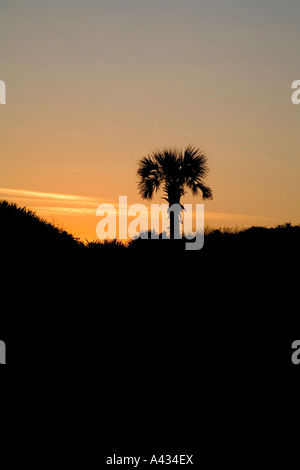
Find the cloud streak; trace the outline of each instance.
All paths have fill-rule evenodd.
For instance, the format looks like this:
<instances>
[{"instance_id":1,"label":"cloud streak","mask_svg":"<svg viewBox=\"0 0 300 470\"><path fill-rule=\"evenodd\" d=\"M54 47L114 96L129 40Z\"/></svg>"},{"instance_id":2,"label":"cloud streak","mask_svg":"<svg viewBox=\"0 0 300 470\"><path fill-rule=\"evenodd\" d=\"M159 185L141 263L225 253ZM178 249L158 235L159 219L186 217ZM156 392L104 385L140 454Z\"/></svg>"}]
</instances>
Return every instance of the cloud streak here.
<instances>
[{"instance_id":1,"label":"cloud streak","mask_svg":"<svg viewBox=\"0 0 300 470\"><path fill-rule=\"evenodd\" d=\"M6 199L20 204L24 204L30 208L41 214L54 215L84 216L91 215L95 215L97 206L100 204L100 201L89 197L71 194L66 194L46 192L42 192L29 190L10 188L0 188L0 198ZM101 203L110 201L101 199Z\"/></svg>"},{"instance_id":2,"label":"cloud streak","mask_svg":"<svg viewBox=\"0 0 300 470\"><path fill-rule=\"evenodd\" d=\"M53 206L45 207L42 206L37 209L40 214L53 215L58 215L77 216L81 216L85 215L95 216L96 212L96 208L91 208L79 207L81 208L73 207L57 207Z\"/></svg>"},{"instance_id":3,"label":"cloud streak","mask_svg":"<svg viewBox=\"0 0 300 470\"><path fill-rule=\"evenodd\" d=\"M21 197L29 199L36 199L59 200L64 201L83 202L92 201L91 199L83 196L54 193L40 192L36 191L32 191L20 189L0 188L0 195L12 197Z\"/></svg>"},{"instance_id":4,"label":"cloud streak","mask_svg":"<svg viewBox=\"0 0 300 470\"><path fill-rule=\"evenodd\" d=\"M14 202L20 205L25 205L39 214L46 217L51 215L62 216L85 217L89 216L96 217L96 213L97 207L101 204L108 203L113 206L118 217L124 217L127 213L126 208L120 207L118 201L115 200L99 199L78 195L36 191L30 190L10 188L0 188L0 198ZM255 224L265 221L266 217L249 214L240 214L205 211L204 218L206 224L216 226L229 226L233 224L249 226ZM270 226L278 222L269 217L268 217ZM150 213L150 204L146 204L148 211L148 218ZM127 218L132 221L132 216ZM195 215L193 210L193 217Z\"/></svg>"},{"instance_id":5,"label":"cloud streak","mask_svg":"<svg viewBox=\"0 0 300 470\"><path fill-rule=\"evenodd\" d=\"M79 133L73 133L61 132L57 132L56 135L64 137L77 139L78 138L84 138L89 137L88 135Z\"/></svg>"}]
</instances>

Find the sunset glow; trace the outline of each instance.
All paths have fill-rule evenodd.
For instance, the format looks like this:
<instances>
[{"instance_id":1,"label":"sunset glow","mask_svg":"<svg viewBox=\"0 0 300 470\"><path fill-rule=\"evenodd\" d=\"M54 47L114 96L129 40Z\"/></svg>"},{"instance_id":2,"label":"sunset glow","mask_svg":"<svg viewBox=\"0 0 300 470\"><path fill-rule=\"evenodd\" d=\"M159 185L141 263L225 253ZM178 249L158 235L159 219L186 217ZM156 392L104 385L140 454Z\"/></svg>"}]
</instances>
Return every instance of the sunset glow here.
<instances>
[{"instance_id":1,"label":"sunset glow","mask_svg":"<svg viewBox=\"0 0 300 470\"><path fill-rule=\"evenodd\" d=\"M300 78L297 61L299 1L283 2L269 0L248 2L235 0L203 2L191 0L138 1L134 0L93 1L66 0L46 2L14 0L1 6L0 29L5 42L0 45L0 77L6 83L6 104L0 106L0 197L34 210L43 217L63 227L78 237L92 239L96 238L96 208L105 201L116 205L120 195L126 195L130 204L144 202L137 193L137 160L157 147L174 146L181 148L190 143L199 147L206 153L211 172L207 180L214 192L214 199L205 203L205 224L214 227L247 227L253 225L271 226L288 222L299 224L299 209L300 143L299 139L300 107L291 102L291 83ZM183 202L202 203L188 194ZM152 202L162 204L161 193L157 194Z\"/></svg>"}]
</instances>

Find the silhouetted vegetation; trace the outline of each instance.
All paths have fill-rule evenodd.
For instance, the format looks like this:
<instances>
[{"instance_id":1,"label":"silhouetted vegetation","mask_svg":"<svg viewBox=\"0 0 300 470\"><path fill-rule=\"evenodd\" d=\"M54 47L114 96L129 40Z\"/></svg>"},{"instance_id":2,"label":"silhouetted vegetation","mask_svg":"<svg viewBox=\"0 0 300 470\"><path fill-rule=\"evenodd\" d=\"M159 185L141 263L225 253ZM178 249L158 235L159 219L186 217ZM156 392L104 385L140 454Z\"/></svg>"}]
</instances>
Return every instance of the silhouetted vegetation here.
<instances>
[{"instance_id":1,"label":"silhouetted vegetation","mask_svg":"<svg viewBox=\"0 0 300 470\"><path fill-rule=\"evenodd\" d=\"M254 227L243 229L206 229L204 246L201 250L188 252L184 249L187 241L184 237L180 240L172 240L166 239L160 234L156 234L157 239L153 239L153 234L148 233L148 239L137 238L124 243L117 240L96 240L92 242L83 242L67 232L40 218L32 211L25 207L21 207L3 200L0 204L0 216L1 224L0 241L2 253L24 255L38 259L47 255L56 256L64 256L71 255L80 258L108 260L112 257L121 256L132 256L142 254L176 254L178 260L178 256L183 256L187 260L198 260L204 265L226 262L228 268L235 263L252 262L257 261L261 263L273 261L282 261L288 256L296 260L299 251L300 225L293 226L289 223L272 228Z\"/></svg>"},{"instance_id":2,"label":"silhouetted vegetation","mask_svg":"<svg viewBox=\"0 0 300 470\"><path fill-rule=\"evenodd\" d=\"M164 240L161 235L155 240L136 239L124 244L114 240L83 242L38 217L30 210L2 201L0 205L1 230L0 237L2 284L1 282L1 301L6 310L2 317L2 331L8 321L15 351L32 348L30 359L33 363L73 364L90 362L98 370L100 362L105 364L106 372L133 373L147 371L147 383L160 373L160 386L165 377L191 376L205 367L205 360L213 370L222 360L225 365L218 372L226 374L226 382L230 373L235 376L238 367L251 367L253 360L263 375L265 362L260 362L268 338L282 330L284 316L286 329L293 314L299 314L294 304L297 293L297 270L299 263L300 226L282 225L274 228L254 227L242 230L206 229L204 247L198 251L185 251L185 240ZM239 355L240 341L248 341L247 357ZM18 365L21 359L16 355L15 361Z\"/></svg>"},{"instance_id":3,"label":"silhouetted vegetation","mask_svg":"<svg viewBox=\"0 0 300 470\"><path fill-rule=\"evenodd\" d=\"M202 195L202 200L207 200L212 199L212 189L203 182L209 171L207 164L207 158L201 150L189 145L182 151L175 149L164 149L153 152L149 155L140 159L138 170L138 188L141 196L145 199L151 200L155 192L162 188L164 194L164 198L168 203L169 207L177 205L178 211L170 211L169 215L170 219L170 239L176 238L175 233L179 233L179 224L183 207L180 203L181 199L186 193L189 188L194 196Z\"/></svg>"},{"instance_id":4,"label":"silhouetted vegetation","mask_svg":"<svg viewBox=\"0 0 300 470\"><path fill-rule=\"evenodd\" d=\"M66 231L57 227L36 215L36 213L25 207L20 207L13 203L5 201L0 201L0 220L1 224L0 239L2 249L6 247L11 247L17 250L21 249L26 250L44 250L67 249L79 247L82 243Z\"/></svg>"}]
</instances>

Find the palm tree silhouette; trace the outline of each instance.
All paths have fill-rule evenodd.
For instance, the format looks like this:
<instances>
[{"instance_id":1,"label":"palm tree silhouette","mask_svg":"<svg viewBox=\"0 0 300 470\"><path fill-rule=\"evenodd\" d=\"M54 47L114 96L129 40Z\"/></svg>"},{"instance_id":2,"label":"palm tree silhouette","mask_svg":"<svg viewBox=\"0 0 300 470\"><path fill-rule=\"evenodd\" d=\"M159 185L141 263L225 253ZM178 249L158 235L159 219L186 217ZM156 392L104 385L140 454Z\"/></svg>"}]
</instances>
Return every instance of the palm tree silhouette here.
<instances>
[{"instance_id":1,"label":"palm tree silhouette","mask_svg":"<svg viewBox=\"0 0 300 470\"><path fill-rule=\"evenodd\" d=\"M179 219L183 207L180 203L180 198L186 194L186 188L190 189L194 196L202 194L203 200L212 199L212 191L209 186L205 185L203 181L209 172L206 162L207 158L201 150L190 145L182 151L175 149L164 149L153 152L147 156L140 159L137 173L139 178L138 183L139 194L145 199L151 200L155 192L161 187L165 195L164 199L168 202L169 208L175 204L179 205L180 211L169 211L170 225L170 238L174 240L174 234L179 232Z\"/></svg>"}]
</instances>

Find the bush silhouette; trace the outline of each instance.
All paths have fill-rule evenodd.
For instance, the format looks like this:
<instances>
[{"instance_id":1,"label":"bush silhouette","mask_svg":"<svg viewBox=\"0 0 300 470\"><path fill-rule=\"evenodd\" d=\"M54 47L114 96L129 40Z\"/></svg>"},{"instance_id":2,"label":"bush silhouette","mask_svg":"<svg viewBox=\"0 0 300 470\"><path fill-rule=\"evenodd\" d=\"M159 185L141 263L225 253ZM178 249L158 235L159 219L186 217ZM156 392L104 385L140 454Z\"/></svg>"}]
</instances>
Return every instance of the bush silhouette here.
<instances>
[{"instance_id":1,"label":"bush silhouette","mask_svg":"<svg viewBox=\"0 0 300 470\"><path fill-rule=\"evenodd\" d=\"M9 246L17 249L30 250L41 250L46 249L48 250L73 248L81 245L80 241L64 230L57 227L36 215L33 211L25 207L19 207L14 203L10 203L4 200L0 202L0 217L1 225L0 240L2 247Z\"/></svg>"},{"instance_id":2,"label":"bush silhouette","mask_svg":"<svg viewBox=\"0 0 300 470\"><path fill-rule=\"evenodd\" d=\"M204 247L200 250L187 253L184 249L186 241L184 237L180 240L164 239L163 234L154 234L149 231L147 240L144 236L130 240L126 243L115 240L94 241L84 243L63 229L59 228L39 217L32 211L25 207L20 207L16 204L5 201L0 201L0 219L1 223L0 238L0 244L2 252L24 254L37 257L41 255L54 254L71 254L79 257L96 258L101 258L126 255L131 257L141 251L161 254L169 252L185 253L187 260L191 259L209 263L225 260L230 263L263 259L270 261L283 260L287 257L299 255L300 225L293 226L289 223L270 228L262 227L252 227L244 229L206 229Z\"/></svg>"},{"instance_id":3,"label":"bush silhouette","mask_svg":"<svg viewBox=\"0 0 300 470\"><path fill-rule=\"evenodd\" d=\"M85 363L89 361L98 367L100 345L104 345L101 358L111 370L135 370L139 360L143 363L141 371L146 367L160 370L172 377L178 373L178 367L199 372L202 355L214 355L214 367L219 367L221 359L225 361L226 379L228 381L228 366L235 374L239 355L240 341L257 342L258 333L263 342L279 322L282 329L282 317L292 318L292 313L298 314L294 301L297 290L297 278L294 273L299 263L300 226L281 225L274 228L254 227L242 230L206 229L204 247L198 251L185 251L184 246L185 240L164 240L160 233L158 240L136 239L123 244L115 240L84 243L69 234L38 217L30 210L2 200L0 204L0 235L1 267L4 274L1 286L1 300L4 307L2 326L7 321L17 348L28 347L28 337L32 345L31 360L36 363L46 361L58 363L61 357L68 365L73 361L80 361L83 349ZM256 354L256 365L261 360L259 347ZM27 344L21 347L23 335Z\"/></svg>"}]
</instances>

